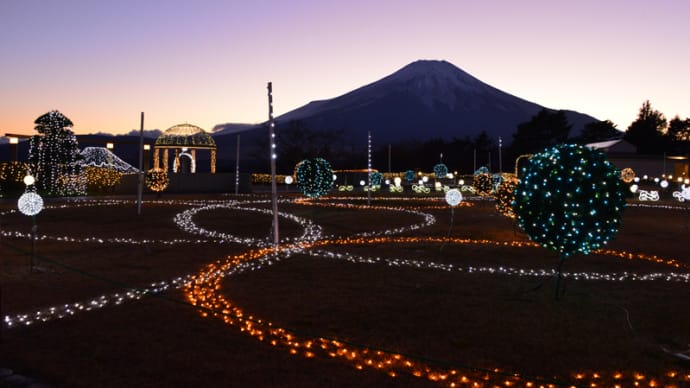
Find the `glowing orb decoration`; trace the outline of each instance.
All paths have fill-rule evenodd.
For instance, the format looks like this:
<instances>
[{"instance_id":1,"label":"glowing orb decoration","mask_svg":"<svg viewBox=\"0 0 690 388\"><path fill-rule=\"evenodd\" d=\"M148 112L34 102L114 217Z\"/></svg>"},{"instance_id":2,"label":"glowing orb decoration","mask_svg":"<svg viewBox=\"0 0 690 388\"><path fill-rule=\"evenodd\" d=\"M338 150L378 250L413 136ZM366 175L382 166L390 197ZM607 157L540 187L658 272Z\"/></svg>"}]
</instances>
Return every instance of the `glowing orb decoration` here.
<instances>
[{"instance_id":1,"label":"glowing orb decoration","mask_svg":"<svg viewBox=\"0 0 690 388\"><path fill-rule=\"evenodd\" d=\"M160 168L154 168L147 171L145 179L146 185L151 191L158 192L162 192L168 187L169 183L169 179L166 171Z\"/></svg>"},{"instance_id":2,"label":"glowing orb decoration","mask_svg":"<svg viewBox=\"0 0 690 388\"><path fill-rule=\"evenodd\" d=\"M289 185L293 183L293 177L291 176L286 176L284 182L285 180L285 183Z\"/></svg>"},{"instance_id":3,"label":"glowing orb decoration","mask_svg":"<svg viewBox=\"0 0 690 388\"><path fill-rule=\"evenodd\" d=\"M367 183L363 180L360 180L360 186L365 186L366 184Z\"/></svg>"},{"instance_id":4,"label":"glowing orb decoration","mask_svg":"<svg viewBox=\"0 0 690 388\"><path fill-rule=\"evenodd\" d=\"M401 184L402 179L400 177L396 177L395 176L394 181L395 186L400 186Z\"/></svg>"},{"instance_id":5,"label":"glowing orb decoration","mask_svg":"<svg viewBox=\"0 0 690 388\"><path fill-rule=\"evenodd\" d=\"M22 194L18 200L18 208L21 213L28 216L33 216L41 212L43 208L43 200L41 196L34 192L27 192Z\"/></svg>"},{"instance_id":6,"label":"glowing orb decoration","mask_svg":"<svg viewBox=\"0 0 690 388\"><path fill-rule=\"evenodd\" d=\"M630 190L632 193L636 193L638 191L639 187L637 184L634 184L630 186Z\"/></svg>"},{"instance_id":7,"label":"glowing orb decoration","mask_svg":"<svg viewBox=\"0 0 690 388\"><path fill-rule=\"evenodd\" d=\"M313 198L319 197L329 192L333 185L333 173L330 165L325 159L319 158L308 158L299 163L296 169L297 185L298 188L305 196Z\"/></svg>"},{"instance_id":8,"label":"glowing orb decoration","mask_svg":"<svg viewBox=\"0 0 690 388\"><path fill-rule=\"evenodd\" d=\"M660 187L662 188L666 188L670 185L669 184L667 180L662 180L660 183Z\"/></svg>"},{"instance_id":9,"label":"glowing orb decoration","mask_svg":"<svg viewBox=\"0 0 690 388\"><path fill-rule=\"evenodd\" d=\"M446 165L442 163L441 163L434 165L433 169L435 176L438 179L444 178L448 176L448 169Z\"/></svg>"},{"instance_id":10,"label":"glowing orb decoration","mask_svg":"<svg viewBox=\"0 0 690 388\"><path fill-rule=\"evenodd\" d=\"M370 176L371 185L374 186L381 186L383 181L383 174L379 172L372 172Z\"/></svg>"},{"instance_id":11,"label":"glowing orb decoration","mask_svg":"<svg viewBox=\"0 0 690 388\"><path fill-rule=\"evenodd\" d=\"M633 169L631 168L626 168L622 169L620 174L621 176L621 180L626 183L631 183L636 177Z\"/></svg>"},{"instance_id":12,"label":"glowing orb decoration","mask_svg":"<svg viewBox=\"0 0 690 388\"><path fill-rule=\"evenodd\" d=\"M472 184L479 195L484 197L488 196L492 193L493 189L493 179L491 174L487 173L480 173L474 175Z\"/></svg>"},{"instance_id":13,"label":"glowing orb decoration","mask_svg":"<svg viewBox=\"0 0 690 388\"><path fill-rule=\"evenodd\" d=\"M405 173L404 177L407 182L413 182L415 178L415 174L413 170L407 170Z\"/></svg>"},{"instance_id":14,"label":"glowing orb decoration","mask_svg":"<svg viewBox=\"0 0 690 388\"><path fill-rule=\"evenodd\" d=\"M31 175L26 175L23 180L24 184L27 186L33 185L35 182L35 178Z\"/></svg>"},{"instance_id":15,"label":"glowing orb decoration","mask_svg":"<svg viewBox=\"0 0 690 388\"><path fill-rule=\"evenodd\" d=\"M545 247L560 253L563 259L577 252L587 254L599 248L614 237L621 222L621 214L625 206L625 186L620 178L620 173L608 160L606 154L600 151L577 145L558 145L533 156L524 170L524 176L515 188L515 198L513 208L521 228L535 241Z\"/></svg>"},{"instance_id":16,"label":"glowing orb decoration","mask_svg":"<svg viewBox=\"0 0 690 388\"><path fill-rule=\"evenodd\" d=\"M422 180L423 184L424 183L428 182L428 178L429 180L428 176L423 176L421 180Z\"/></svg>"},{"instance_id":17,"label":"glowing orb decoration","mask_svg":"<svg viewBox=\"0 0 690 388\"><path fill-rule=\"evenodd\" d=\"M461 192L457 189L451 189L446 192L445 197L446 202L451 206L455 207L461 203L463 198Z\"/></svg>"}]
</instances>

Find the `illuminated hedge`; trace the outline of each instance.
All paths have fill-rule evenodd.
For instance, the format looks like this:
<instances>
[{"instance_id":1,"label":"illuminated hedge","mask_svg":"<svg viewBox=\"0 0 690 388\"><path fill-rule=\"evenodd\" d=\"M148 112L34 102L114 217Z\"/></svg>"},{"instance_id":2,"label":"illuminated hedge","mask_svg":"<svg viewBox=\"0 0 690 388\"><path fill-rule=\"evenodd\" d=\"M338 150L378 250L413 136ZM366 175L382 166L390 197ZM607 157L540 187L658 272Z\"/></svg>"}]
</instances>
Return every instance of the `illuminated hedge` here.
<instances>
[{"instance_id":1,"label":"illuminated hedge","mask_svg":"<svg viewBox=\"0 0 690 388\"><path fill-rule=\"evenodd\" d=\"M88 191L106 192L111 191L120 183L123 173L110 168L102 167L85 166L83 168L86 178Z\"/></svg>"},{"instance_id":2,"label":"illuminated hedge","mask_svg":"<svg viewBox=\"0 0 690 388\"><path fill-rule=\"evenodd\" d=\"M321 158L312 158L304 160L298 164L296 171L297 187L305 196L314 198L322 196L329 192L333 185L333 173L330 164L325 160Z\"/></svg>"},{"instance_id":3,"label":"illuminated hedge","mask_svg":"<svg viewBox=\"0 0 690 388\"><path fill-rule=\"evenodd\" d=\"M501 214L509 218L515 218L515 214L513 210L512 204L515 198L514 191L518 183L518 179L513 176L503 177L502 182L498 184L494 194L496 202L496 208Z\"/></svg>"},{"instance_id":4,"label":"illuminated hedge","mask_svg":"<svg viewBox=\"0 0 690 388\"><path fill-rule=\"evenodd\" d=\"M523 171L523 176L515 190L514 210L520 226L532 239L543 246L560 253L563 259L577 252L585 254L602 247L605 243L614 237L621 222L621 214L625 204L625 186L621 180L619 172L608 160L604 152L577 145L560 145L533 156Z\"/></svg>"}]
</instances>

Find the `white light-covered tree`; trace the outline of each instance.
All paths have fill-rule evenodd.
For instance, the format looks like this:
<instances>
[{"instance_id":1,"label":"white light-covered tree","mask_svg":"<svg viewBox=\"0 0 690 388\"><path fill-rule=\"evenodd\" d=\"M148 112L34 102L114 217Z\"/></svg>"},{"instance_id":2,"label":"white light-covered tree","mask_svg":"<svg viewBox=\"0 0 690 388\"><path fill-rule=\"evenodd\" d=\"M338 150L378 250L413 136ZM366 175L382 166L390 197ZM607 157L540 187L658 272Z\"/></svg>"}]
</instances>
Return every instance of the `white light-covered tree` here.
<instances>
[{"instance_id":1,"label":"white light-covered tree","mask_svg":"<svg viewBox=\"0 0 690 388\"><path fill-rule=\"evenodd\" d=\"M80 173L80 167L78 162L81 158L76 137L70 128L74 125L71 120L58 111L51 111L41 116L35 120L35 130L39 133L30 139L29 158L32 173L36 178L36 183L39 190L43 190L46 194L58 196L71 195L85 195L85 179Z\"/></svg>"}]
</instances>

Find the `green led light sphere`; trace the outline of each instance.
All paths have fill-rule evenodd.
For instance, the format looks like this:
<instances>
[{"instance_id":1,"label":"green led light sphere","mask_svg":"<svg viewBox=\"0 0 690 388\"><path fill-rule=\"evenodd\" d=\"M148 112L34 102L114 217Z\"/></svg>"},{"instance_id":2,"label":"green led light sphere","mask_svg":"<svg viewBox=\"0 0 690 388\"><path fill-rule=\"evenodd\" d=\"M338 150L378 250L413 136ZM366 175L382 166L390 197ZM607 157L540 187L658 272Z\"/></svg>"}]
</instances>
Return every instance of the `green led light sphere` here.
<instances>
[{"instance_id":1,"label":"green led light sphere","mask_svg":"<svg viewBox=\"0 0 690 388\"><path fill-rule=\"evenodd\" d=\"M312 158L304 160L298 164L296 169L297 187L306 197L316 198L328 193L333 185L333 173L330 164L325 160L321 158Z\"/></svg>"},{"instance_id":2,"label":"green led light sphere","mask_svg":"<svg viewBox=\"0 0 690 388\"><path fill-rule=\"evenodd\" d=\"M577 145L559 145L534 155L523 170L523 175L514 191L513 210L520 226L530 238L545 247L560 253L562 258L578 253L587 254L601 247L614 237L621 222L621 213L625 206L625 186L621 180L619 171L608 161L606 154L600 151Z\"/></svg>"}]
</instances>

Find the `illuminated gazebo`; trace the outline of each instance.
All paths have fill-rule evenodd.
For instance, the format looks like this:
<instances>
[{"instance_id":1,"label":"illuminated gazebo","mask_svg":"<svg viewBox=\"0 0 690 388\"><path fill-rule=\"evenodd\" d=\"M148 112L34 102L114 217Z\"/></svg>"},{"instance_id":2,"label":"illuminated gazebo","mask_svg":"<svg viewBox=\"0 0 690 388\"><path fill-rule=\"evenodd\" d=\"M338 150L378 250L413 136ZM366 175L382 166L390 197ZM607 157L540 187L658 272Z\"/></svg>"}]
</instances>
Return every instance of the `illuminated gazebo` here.
<instances>
[{"instance_id":1,"label":"illuminated gazebo","mask_svg":"<svg viewBox=\"0 0 690 388\"><path fill-rule=\"evenodd\" d=\"M188 158L190 165L190 173L196 173L196 150L201 149L206 149L210 150L210 165L211 173L215 173L216 169L216 144L212 137L201 128L197 126L185 123L176 125L168 129L161 135L157 139L154 146L154 168L160 168L160 150L163 149L162 162L162 168L165 172L169 170L169 149L174 150L173 172L180 172L181 162L181 158Z\"/></svg>"}]
</instances>

